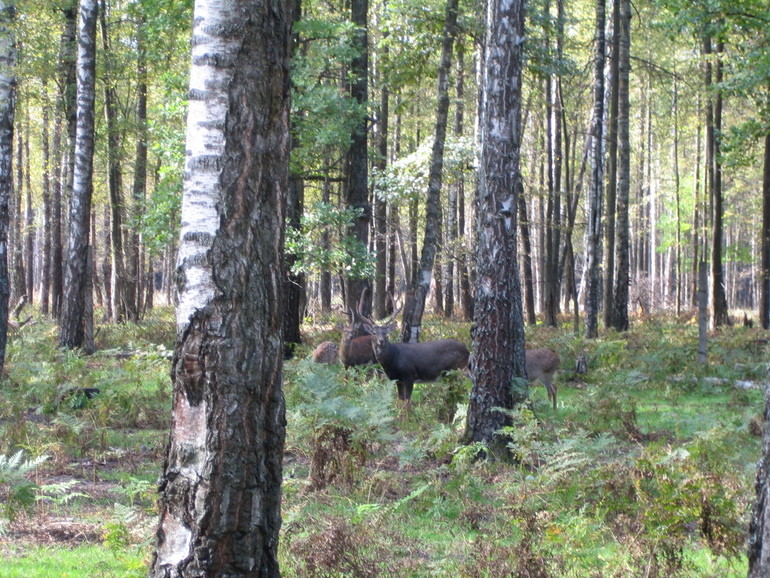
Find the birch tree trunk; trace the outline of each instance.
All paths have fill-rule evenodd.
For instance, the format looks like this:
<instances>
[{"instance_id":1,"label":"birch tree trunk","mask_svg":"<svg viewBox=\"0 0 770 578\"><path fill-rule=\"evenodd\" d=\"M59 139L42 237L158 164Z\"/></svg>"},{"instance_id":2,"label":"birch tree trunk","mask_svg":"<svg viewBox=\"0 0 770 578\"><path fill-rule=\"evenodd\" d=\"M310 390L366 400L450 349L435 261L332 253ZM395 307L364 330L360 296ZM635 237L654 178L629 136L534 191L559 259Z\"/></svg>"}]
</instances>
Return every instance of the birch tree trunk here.
<instances>
[{"instance_id":1,"label":"birch tree trunk","mask_svg":"<svg viewBox=\"0 0 770 578\"><path fill-rule=\"evenodd\" d=\"M95 39L97 12L97 0L81 0L78 33L77 100L77 125L72 195L70 200L68 245L59 342L60 347L71 349L85 346L85 328L87 307L86 302L86 277L91 275L88 265L92 184L94 141L95 69L96 60Z\"/></svg>"},{"instance_id":2,"label":"birch tree trunk","mask_svg":"<svg viewBox=\"0 0 770 578\"><path fill-rule=\"evenodd\" d=\"M282 256L288 182L291 2L280 0L197 0L195 4L182 218L177 273L177 340L173 364L174 404L171 434L160 485L160 516L156 548L149 575L153 577L222 576L279 576L277 545L280 522L282 460L286 421L282 387Z\"/></svg>"},{"instance_id":3,"label":"birch tree trunk","mask_svg":"<svg viewBox=\"0 0 770 578\"><path fill-rule=\"evenodd\" d=\"M520 188L520 141L522 57L524 37L525 2L521 0L506 1L490 0L487 9L487 30L484 91L481 106L481 152L477 201L477 275L473 340L473 384L469 401L465 442L485 442L493 455L505 456L505 443L496 433L503 426L510 424L510 417L496 408L510 409L528 399L528 387L525 368L525 339L517 256L517 198Z\"/></svg>"},{"instance_id":4,"label":"birch tree trunk","mask_svg":"<svg viewBox=\"0 0 770 578\"><path fill-rule=\"evenodd\" d=\"M13 3L0 0L0 376L3 372L6 351L9 303L8 247L9 203L13 189L13 176L12 171L16 81L15 73L16 59L15 42L13 32L13 23L15 16L15 8Z\"/></svg>"}]
</instances>

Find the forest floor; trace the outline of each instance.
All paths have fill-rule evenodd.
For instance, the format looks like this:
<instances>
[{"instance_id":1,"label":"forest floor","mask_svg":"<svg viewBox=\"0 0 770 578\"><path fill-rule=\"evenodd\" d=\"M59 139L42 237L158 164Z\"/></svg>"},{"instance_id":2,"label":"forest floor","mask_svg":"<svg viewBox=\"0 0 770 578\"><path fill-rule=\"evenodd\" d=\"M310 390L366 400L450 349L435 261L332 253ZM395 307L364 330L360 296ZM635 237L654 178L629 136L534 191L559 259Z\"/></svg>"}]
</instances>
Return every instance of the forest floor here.
<instances>
[{"instance_id":1,"label":"forest floor","mask_svg":"<svg viewBox=\"0 0 770 578\"><path fill-rule=\"evenodd\" d=\"M458 445L470 381L460 374L436 384L418 385L409 409L395 399L395 387L378 373L315 365L304 360L320 340L339 337L327 326L306 327L307 342L284 367L288 425L284 469L283 525L279 551L284 576L624 576L746 576L745 537L753 497L754 468L761 451L760 437L768 354L764 332L738 327L710 334L709 364L697 364L697 331L691 323L662 318L637 321L629 334L610 334L590 343L564 329L527 329L528 346L554 348L561 356L558 409L554 413L540 384L531 389L532 409L513 416L517 427L507 432L517 464L493 463L478 459L480 447ZM41 322L10 340L6 377L0 387L0 456L25 451L19 464L0 467L0 497L6 519L0 525L0 576L145 576L157 520L155 492L167 440L170 410L169 351L173 344L173 320L168 311L135 327L102 327L98 353L88 357L57 351L54 327ZM89 401L62 394L70 389L98 387L101 394ZM467 335L467 325L433 322L442 335ZM589 373L574 376L574 361L582 353L589 359ZM25 461L47 455L45 462L24 469Z\"/></svg>"}]
</instances>

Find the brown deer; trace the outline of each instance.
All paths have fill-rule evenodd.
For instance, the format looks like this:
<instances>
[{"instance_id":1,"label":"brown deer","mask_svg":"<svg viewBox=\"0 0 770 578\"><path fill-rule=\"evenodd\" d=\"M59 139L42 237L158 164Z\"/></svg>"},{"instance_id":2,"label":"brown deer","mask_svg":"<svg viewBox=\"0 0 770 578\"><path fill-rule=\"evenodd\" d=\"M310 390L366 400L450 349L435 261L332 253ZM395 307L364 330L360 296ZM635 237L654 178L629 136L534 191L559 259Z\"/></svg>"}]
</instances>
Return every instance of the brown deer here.
<instances>
[{"instance_id":1,"label":"brown deer","mask_svg":"<svg viewBox=\"0 0 770 578\"><path fill-rule=\"evenodd\" d=\"M388 320L379 325L362 315L359 307L358 314L363 321L363 328L371 334L374 354L389 379L397 381L399 400L410 401L415 382L431 382L437 380L444 372L452 370L465 370L468 366L469 352L465 345L459 341L451 339L413 343L391 343L388 338L388 334L395 329L396 325L393 321L402 308L398 307Z\"/></svg>"},{"instance_id":2,"label":"brown deer","mask_svg":"<svg viewBox=\"0 0 770 578\"><path fill-rule=\"evenodd\" d=\"M540 348L536 349L526 350L526 368L528 379L531 383L538 379L545 386L549 400L552 400L553 406L553 410L556 411L557 405L557 390L552 380L559 367L560 359L557 353L549 349Z\"/></svg>"},{"instance_id":3,"label":"brown deer","mask_svg":"<svg viewBox=\"0 0 770 578\"><path fill-rule=\"evenodd\" d=\"M363 289L356 312L348 308L349 324L341 328L342 330L342 337L340 342L338 355L341 362L346 369L352 366L363 365L369 365L375 363L375 355L373 351L372 340L371 335L356 336L362 326L362 322L357 319L357 311L361 310L368 289Z\"/></svg>"},{"instance_id":4,"label":"brown deer","mask_svg":"<svg viewBox=\"0 0 770 578\"><path fill-rule=\"evenodd\" d=\"M331 341L324 341L316 347L311 356L312 360L317 363L334 364L338 361L338 345Z\"/></svg>"}]
</instances>

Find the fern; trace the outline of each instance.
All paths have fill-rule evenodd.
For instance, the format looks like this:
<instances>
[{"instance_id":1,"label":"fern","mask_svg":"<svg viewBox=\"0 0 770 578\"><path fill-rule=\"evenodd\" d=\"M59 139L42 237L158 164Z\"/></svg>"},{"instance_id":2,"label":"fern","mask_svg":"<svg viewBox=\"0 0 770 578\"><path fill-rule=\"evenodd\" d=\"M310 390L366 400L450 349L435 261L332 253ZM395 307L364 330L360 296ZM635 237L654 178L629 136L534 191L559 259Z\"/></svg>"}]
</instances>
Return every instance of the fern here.
<instances>
[{"instance_id":1,"label":"fern","mask_svg":"<svg viewBox=\"0 0 770 578\"><path fill-rule=\"evenodd\" d=\"M5 517L13 522L21 511L31 512L36 500L37 484L27 479L26 475L46 461L49 456L40 456L34 459L22 461L24 452L20 450L11 456L0 455L0 495L4 495L4 509Z\"/></svg>"}]
</instances>

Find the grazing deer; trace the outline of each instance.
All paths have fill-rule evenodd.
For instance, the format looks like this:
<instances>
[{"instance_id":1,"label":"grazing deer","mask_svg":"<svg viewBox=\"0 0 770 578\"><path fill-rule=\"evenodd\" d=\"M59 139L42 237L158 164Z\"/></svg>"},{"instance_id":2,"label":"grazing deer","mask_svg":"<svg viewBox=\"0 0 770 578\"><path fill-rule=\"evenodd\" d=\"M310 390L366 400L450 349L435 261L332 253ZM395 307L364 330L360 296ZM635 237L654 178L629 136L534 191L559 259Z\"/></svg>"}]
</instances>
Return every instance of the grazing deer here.
<instances>
[{"instance_id":1,"label":"grazing deer","mask_svg":"<svg viewBox=\"0 0 770 578\"><path fill-rule=\"evenodd\" d=\"M333 364L337 362L338 358L338 346L336 343L329 341L324 341L316 347L311 356L312 360L317 363Z\"/></svg>"},{"instance_id":2,"label":"grazing deer","mask_svg":"<svg viewBox=\"0 0 770 578\"><path fill-rule=\"evenodd\" d=\"M545 386L549 400L553 401L553 410L556 411L557 401L557 391L552 382L553 378L559 367L560 359L557 353L549 349L541 348L526 350L526 370L529 381L540 380Z\"/></svg>"},{"instance_id":3,"label":"grazing deer","mask_svg":"<svg viewBox=\"0 0 770 578\"><path fill-rule=\"evenodd\" d=\"M369 365L375 363L375 356L372 345L372 339L370 335L356 336L362 325L361 321L357 320L356 312L349 308L348 313L350 324L342 328L342 336L339 347L339 358L345 368L346 369L352 366L363 365ZM365 288L362 292L357 309L359 313L362 308L366 293L369 290Z\"/></svg>"},{"instance_id":4,"label":"grazing deer","mask_svg":"<svg viewBox=\"0 0 770 578\"><path fill-rule=\"evenodd\" d=\"M463 370L467 368L469 357L469 351L463 343L453 339L446 339L414 343L391 343L388 338L388 334L395 329L396 325L393 321L402 308L399 307L383 324L377 324L362 315L359 306L358 315L363 321L363 328L370 333L375 357L382 367L389 379L397 381L399 400L410 401L414 382L431 382L437 380L444 372L458 369Z\"/></svg>"}]
</instances>

